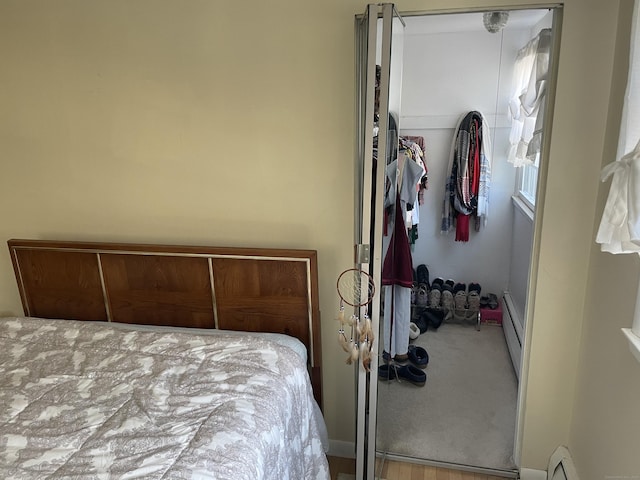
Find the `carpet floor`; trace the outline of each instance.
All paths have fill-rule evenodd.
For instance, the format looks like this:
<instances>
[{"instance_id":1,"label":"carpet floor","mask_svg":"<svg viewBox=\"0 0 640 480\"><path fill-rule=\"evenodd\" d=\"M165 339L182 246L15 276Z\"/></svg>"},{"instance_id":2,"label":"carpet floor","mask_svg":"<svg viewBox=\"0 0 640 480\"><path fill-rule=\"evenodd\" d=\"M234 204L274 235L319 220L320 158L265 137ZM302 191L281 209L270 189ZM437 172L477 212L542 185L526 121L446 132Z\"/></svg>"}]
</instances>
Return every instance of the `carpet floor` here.
<instances>
[{"instance_id":1,"label":"carpet floor","mask_svg":"<svg viewBox=\"0 0 640 480\"><path fill-rule=\"evenodd\" d=\"M376 446L378 451L421 459L487 468L506 470L515 468L512 457L515 431L517 392L517 383L501 327L484 325L479 332L470 324L445 323L436 331L429 330L413 342L425 348L429 354L430 360L426 369L427 381L425 386L419 388L407 382L389 381L378 381L377 435Z\"/></svg>"}]
</instances>

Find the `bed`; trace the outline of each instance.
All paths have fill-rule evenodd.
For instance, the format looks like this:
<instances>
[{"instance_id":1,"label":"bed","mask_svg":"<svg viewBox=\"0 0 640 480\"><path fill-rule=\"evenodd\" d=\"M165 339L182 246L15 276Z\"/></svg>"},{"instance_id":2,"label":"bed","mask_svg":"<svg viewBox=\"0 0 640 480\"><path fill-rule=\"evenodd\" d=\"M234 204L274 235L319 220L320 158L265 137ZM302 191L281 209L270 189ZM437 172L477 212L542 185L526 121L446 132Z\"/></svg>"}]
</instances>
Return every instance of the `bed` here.
<instances>
[{"instance_id":1,"label":"bed","mask_svg":"<svg viewBox=\"0 0 640 480\"><path fill-rule=\"evenodd\" d=\"M129 478L328 479L326 430L321 416L322 382L316 251L307 250L226 248L23 240L8 241L25 316L0 319L0 478Z\"/></svg>"}]
</instances>

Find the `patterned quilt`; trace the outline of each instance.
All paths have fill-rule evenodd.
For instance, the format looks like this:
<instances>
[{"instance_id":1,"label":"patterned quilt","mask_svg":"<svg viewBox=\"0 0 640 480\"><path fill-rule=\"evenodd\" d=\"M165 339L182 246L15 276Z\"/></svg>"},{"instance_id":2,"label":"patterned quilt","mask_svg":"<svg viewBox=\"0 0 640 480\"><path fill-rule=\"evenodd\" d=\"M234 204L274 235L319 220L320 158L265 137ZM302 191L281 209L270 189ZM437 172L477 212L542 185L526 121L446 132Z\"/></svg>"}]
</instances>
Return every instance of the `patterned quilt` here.
<instances>
[{"instance_id":1,"label":"patterned quilt","mask_svg":"<svg viewBox=\"0 0 640 480\"><path fill-rule=\"evenodd\" d=\"M193 479L200 478L246 480L269 479L278 480L329 479L328 467L319 432L310 385L304 361L290 349L262 338L233 333L209 336L147 331L129 331L91 322L21 318L0 319L0 479L76 478L81 479Z\"/></svg>"}]
</instances>

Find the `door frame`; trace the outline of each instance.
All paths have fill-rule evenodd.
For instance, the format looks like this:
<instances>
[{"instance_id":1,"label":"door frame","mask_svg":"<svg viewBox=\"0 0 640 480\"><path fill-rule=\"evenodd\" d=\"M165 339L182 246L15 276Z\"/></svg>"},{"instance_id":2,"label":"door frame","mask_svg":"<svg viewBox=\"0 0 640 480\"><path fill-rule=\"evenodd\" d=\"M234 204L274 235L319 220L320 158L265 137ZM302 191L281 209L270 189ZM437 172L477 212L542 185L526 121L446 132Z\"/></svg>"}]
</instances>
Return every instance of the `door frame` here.
<instances>
[{"instance_id":1,"label":"door frame","mask_svg":"<svg viewBox=\"0 0 640 480\"><path fill-rule=\"evenodd\" d=\"M549 69L549 79L545 102L545 120L543 130L543 138L536 196L536 205L534 214L533 237L529 268L525 315L526 325L522 351L521 375L518 387L515 434L514 441L514 462L519 471L521 462L524 428L525 407L529 370L537 281L539 266L538 260L540 251L550 152L556 96L563 17L563 3L524 4L499 6L499 10L510 11L540 9L548 9L553 10L551 55ZM376 451L377 379L373 380L370 373L365 373L360 365L357 376L357 392L356 415L365 414L366 424L357 423L357 439L366 438L366 446L356 442L356 479L372 478L375 471ZM417 16L482 12L497 9L489 5L469 8L437 9L406 12L400 12L399 16L409 17ZM379 332L380 297L377 291L371 306L371 315L374 331ZM370 265L374 272L374 279L380 280L381 256L371 255ZM378 364L378 342L375 342L372 352L371 370L376 373ZM381 237L381 219L375 218L375 235ZM380 111L388 111L388 93L385 108L380 107ZM363 222L371 226L370 222L364 221L365 213L371 211L363 209ZM385 58L385 44L383 40L383 63ZM381 247L381 238L373 241ZM384 178L384 169L377 178ZM356 18L356 23L363 16L359 14ZM390 55L391 47L390 42L387 46ZM381 4L390 6L395 11L393 4ZM382 190L379 184L375 191ZM385 117L384 123L385 131L387 121ZM359 411L364 404L364 412ZM391 30L389 30L389 43L391 36ZM356 231L361 227L356 224ZM372 430L375 435L368 435ZM378 276L375 275L377 265ZM382 170L378 164L378 171ZM364 462L366 457L366 471Z\"/></svg>"},{"instance_id":2,"label":"door frame","mask_svg":"<svg viewBox=\"0 0 640 480\"><path fill-rule=\"evenodd\" d=\"M356 189L356 219L360 218L360 223L355 225L355 244L368 246L368 255L355 258L356 267L370 273L376 287L374 295L368 308L373 332L379 332L381 299L382 241L383 215L374 213L383 211L384 187L380 180L385 178L386 163L382 161L373 162L373 129L377 42L378 36L378 19L382 17L382 51L379 105L379 112L389 112L389 90L392 22L395 9L392 3L375 5L369 3L364 14L356 16L356 52L360 53L362 37L367 36L365 68L356 60L356 92L365 83L365 105L360 104L360 95L356 95L358 124L365 129L356 129L364 138L363 143L356 137L356 179L363 179ZM356 407L356 478L373 479L375 471L375 456L377 401L378 339L372 344L370 370L374 372L373 382L370 374L359 361L356 371L357 390ZM388 113L379 116L378 153L386 154L388 141ZM360 20L367 22L365 31L361 31Z\"/></svg>"}]
</instances>

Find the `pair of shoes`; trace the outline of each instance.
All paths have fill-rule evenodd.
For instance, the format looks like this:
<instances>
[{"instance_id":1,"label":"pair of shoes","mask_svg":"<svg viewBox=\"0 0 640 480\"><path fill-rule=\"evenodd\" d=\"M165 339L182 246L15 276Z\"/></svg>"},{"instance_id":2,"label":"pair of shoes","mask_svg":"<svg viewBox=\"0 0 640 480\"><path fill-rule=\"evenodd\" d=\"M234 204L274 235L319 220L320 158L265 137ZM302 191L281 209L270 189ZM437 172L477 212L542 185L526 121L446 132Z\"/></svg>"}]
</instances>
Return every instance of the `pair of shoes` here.
<instances>
[{"instance_id":1,"label":"pair of shoes","mask_svg":"<svg viewBox=\"0 0 640 480\"><path fill-rule=\"evenodd\" d=\"M432 282L432 290L430 296L429 306L433 308L442 308L447 312L451 311L454 307L454 298L453 293L454 281L450 279L444 281L440 276Z\"/></svg>"},{"instance_id":2,"label":"pair of shoes","mask_svg":"<svg viewBox=\"0 0 640 480\"><path fill-rule=\"evenodd\" d=\"M485 296L480 297L480 299L479 304L480 308L484 308L497 309L499 305L498 299L496 295L492 293L490 293Z\"/></svg>"},{"instance_id":3,"label":"pair of shoes","mask_svg":"<svg viewBox=\"0 0 640 480\"><path fill-rule=\"evenodd\" d=\"M411 305L416 305L416 301L417 295L418 285L417 281L413 281L411 289Z\"/></svg>"},{"instance_id":4,"label":"pair of shoes","mask_svg":"<svg viewBox=\"0 0 640 480\"><path fill-rule=\"evenodd\" d=\"M422 369L426 368L426 367L429 362L429 356L426 350L422 347L414 345L409 345L407 354L410 362L415 366Z\"/></svg>"},{"instance_id":5,"label":"pair of shoes","mask_svg":"<svg viewBox=\"0 0 640 480\"><path fill-rule=\"evenodd\" d=\"M450 279L445 280L441 277L438 277L433 280L433 284L431 285L438 285L442 288L443 286L447 286L449 289L453 289L453 288L455 284L454 280Z\"/></svg>"},{"instance_id":6,"label":"pair of shoes","mask_svg":"<svg viewBox=\"0 0 640 480\"><path fill-rule=\"evenodd\" d=\"M388 381L398 379L404 379L417 386L423 386L426 382L426 373L423 371L412 365L406 365L400 366L385 364L378 367L378 376L379 380Z\"/></svg>"},{"instance_id":7,"label":"pair of shoes","mask_svg":"<svg viewBox=\"0 0 640 480\"><path fill-rule=\"evenodd\" d=\"M467 310L478 311L481 305L481 296L480 298L481 286L477 283L470 283L468 289L464 283L456 283L453 290L454 294L454 307L456 311Z\"/></svg>"},{"instance_id":8,"label":"pair of shoes","mask_svg":"<svg viewBox=\"0 0 640 480\"><path fill-rule=\"evenodd\" d=\"M481 293L481 285L478 283L470 283L468 287L468 293L475 292L479 294Z\"/></svg>"}]
</instances>

